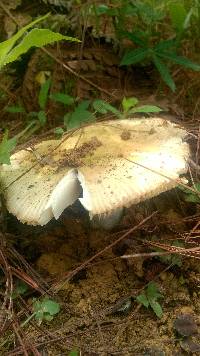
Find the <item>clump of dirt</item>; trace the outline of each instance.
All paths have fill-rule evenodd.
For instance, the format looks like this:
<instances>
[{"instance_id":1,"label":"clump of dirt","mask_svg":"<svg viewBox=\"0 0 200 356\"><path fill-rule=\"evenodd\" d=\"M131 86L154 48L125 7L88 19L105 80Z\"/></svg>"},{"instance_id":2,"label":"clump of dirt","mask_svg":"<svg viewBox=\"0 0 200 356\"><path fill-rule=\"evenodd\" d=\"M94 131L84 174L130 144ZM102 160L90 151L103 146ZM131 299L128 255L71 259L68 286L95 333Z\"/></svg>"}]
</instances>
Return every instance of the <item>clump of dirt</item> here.
<instances>
[{"instance_id":1,"label":"clump of dirt","mask_svg":"<svg viewBox=\"0 0 200 356\"><path fill-rule=\"evenodd\" d=\"M124 140L129 140L131 138L131 134L130 131L126 130L124 130L121 134L121 139Z\"/></svg>"},{"instance_id":2,"label":"clump of dirt","mask_svg":"<svg viewBox=\"0 0 200 356\"><path fill-rule=\"evenodd\" d=\"M60 168L67 167L72 167L76 168L81 166L84 164L83 163L82 159L89 154L92 155L95 150L103 144L99 141L97 137L92 137L91 139L79 146L69 150L66 150L66 152L63 152L63 158L58 161L59 165Z\"/></svg>"}]
</instances>

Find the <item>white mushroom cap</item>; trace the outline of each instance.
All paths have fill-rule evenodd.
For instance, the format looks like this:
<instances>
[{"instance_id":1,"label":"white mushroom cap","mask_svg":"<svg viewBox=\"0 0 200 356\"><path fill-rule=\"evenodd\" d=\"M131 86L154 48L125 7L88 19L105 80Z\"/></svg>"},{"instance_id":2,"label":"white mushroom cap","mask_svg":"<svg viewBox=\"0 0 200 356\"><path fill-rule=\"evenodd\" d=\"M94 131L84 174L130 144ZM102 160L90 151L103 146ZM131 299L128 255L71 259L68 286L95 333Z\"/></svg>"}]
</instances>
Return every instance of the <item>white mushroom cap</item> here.
<instances>
[{"instance_id":1,"label":"white mushroom cap","mask_svg":"<svg viewBox=\"0 0 200 356\"><path fill-rule=\"evenodd\" d=\"M179 175L187 172L187 159L189 155L189 148L187 142L182 142L187 132L171 122L158 118L146 118L144 119L116 120L91 125L79 130L70 137L63 140L50 140L35 146L33 151L22 150L11 157L11 166L4 165L2 169L1 180L4 187L9 186L5 191L6 202L8 210L17 216L19 220L32 224L45 225L53 216L57 219L65 208L70 205L79 197L82 185L82 196L80 200L83 205L89 212L91 216L98 214L108 214L114 210L140 202L157 195L176 186Z\"/></svg>"}]
</instances>

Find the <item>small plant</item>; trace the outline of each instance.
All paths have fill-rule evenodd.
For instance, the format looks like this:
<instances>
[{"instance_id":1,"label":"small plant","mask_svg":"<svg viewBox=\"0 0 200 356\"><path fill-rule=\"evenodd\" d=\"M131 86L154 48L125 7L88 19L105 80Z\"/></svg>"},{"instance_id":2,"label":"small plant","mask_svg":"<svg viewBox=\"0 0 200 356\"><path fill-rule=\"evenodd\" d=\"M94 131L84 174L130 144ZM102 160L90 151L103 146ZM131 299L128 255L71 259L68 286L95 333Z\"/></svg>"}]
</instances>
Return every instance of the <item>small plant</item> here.
<instances>
[{"instance_id":1,"label":"small plant","mask_svg":"<svg viewBox=\"0 0 200 356\"><path fill-rule=\"evenodd\" d=\"M47 80L42 83L40 89L38 98L38 102L40 109L38 112L31 112L27 114L29 116L27 117L33 118L30 123L29 125L32 127L31 130L31 134L40 128L44 127L47 121L46 112L47 111L45 111L48 99L50 86L51 86L51 80L49 77Z\"/></svg>"},{"instance_id":2,"label":"small plant","mask_svg":"<svg viewBox=\"0 0 200 356\"><path fill-rule=\"evenodd\" d=\"M174 63L196 71L200 71L200 65L194 63L185 57L177 55L177 50L178 42L175 40L160 40L157 44L153 45L149 44L149 41L148 41L138 34L128 32L124 33L124 37L126 37L134 43L138 45L138 48L126 51L121 61L121 65L132 65L143 62L152 62L160 74L164 82L169 86L172 91L175 91L176 88L175 83L171 75L168 67L168 63Z\"/></svg>"},{"instance_id":3,"label":"small plant","mask_svg":"<svg viewBox=\"0 0 200 356\"><path fill-rule=\"evenodd\" d=\"M124 97L121 104L122 109L121 111L112 105L103 100L99 99L92 101L88 100L84 100L79 103L75 106L74 110L67 113L64 117L64 127L66 130L75 129L81 126L82 124L97 121L97 115L102 116L111 113L119 119L125 119L136 113L143 113L147 114L152 113L157 113L163 110L156 106L152 105L148 105L138 106L139 100L134 97L126 98ZM50 96L55 100L64 103L69 106L74 104L75 102L72 97L61 93L57 93ZM64 130L59 127L54 131L58 137L63 135Z\"/></svg>"},{"instance_id":4,"label":"small plant","mask_svg":"<svg viewBox=\"0 0 200 356\"><path fill-rule=\"evenodd\" d=\"M0 164L9 164L10 162L10 155L13 149L15 148L17 140L14 138L8 139L8 131L6 131L1 142L0 143Z\"/></svg>"},{"instance_id":5,"label":"small plant","mask_svg":"<svg viewBox=\"0 0 200 356\"><path fill-rule=\"evenodd\" d=\"M40 301L38 300L34 300L33 305L33 313L31 317L33 317L34 316L36 320L37 320L39 325L44 321L49 321L53 320L54 316L59 313L60 309L60 305L56 302L52 300L45 298L44 299Z\"/></svg>"},{"instance_id":6,"label":"small plant","mask_svg":"<svg viewBox=\"0 0 200 356\"><path fill-rule=\"evenodd\" d=\"M124 97L121 104L122 110L120 111L108 103L102 100L98 99L93 102L93 107L96 111L97 112L101 114L106 114L109 112L113 113L117 118L121 119L125 119L136 113L147 113L145 114L152 113L157 113L162 111L162 109L156 106L152 105L148 105L138 106L139 101L138 99L134 97L126 98Z\"/></svg>"},{"instance_id":7,"label":"small plant","mask_svg":"<svg viewBox=\"0 0 200 356\"><path fill-rule=\"evenodd\" d=\"M48 29L42 29L34 28L28 32L27 31L39 22L47 18L50 15L48 14L43 16L20 29L17 33L7 40L0 43L0 69L6 65L19 59L20 56L28 51L32 47L42 47L48 44L59 41L63 40L72 41L79 41L77 39L54 32ZM0 164L4 163L9 164L10 162L10 153L14 148L16 144L16 138L10 139L8 141L8 134L6 133L3 138L2 142L0 144ZM45 102L46 98L45 93L45 89L48 94L48 88L49 82L47 81L41 89L39 100L40 107L41 109L39 113L37 113L38 122L42 127L46 122L46 117L44 109ZM10 107L10 112L22 112L20 107Z\"/></svg>"},{"instance_id":8,"label":"small plant","mask_svg":"<svg viewBox=\"0 0 200 356\"><path fill-rule=\"evenodd\" d=\"M158 318L161 318L163 314L162 308L159 302L158 303L158 299L163 298L163 297L162 293L161 295L157 286L154 282L150 282L144 292L145 293L142 293L136 297L137 302L141 303L141 304L147 308L149 308L150 307L154 312Z\"/></svg>"},{"instance_id":9,"label":"small plant","mask_svg":"<svg viewBox=\"0 0 200 356\"><path fill-rule=\"evenodd\" d=\"M16 61L20 56L28 51L32 47L41 47L51 43L63 40L72 41L78 41L77 39L54 32L48 29L41 29L35 28L28 32L27 31L39 22L47 18L50 15L48 14L43 16L20 29L17 33L7 40L0 43L0 69L7 64Z\"/></svg>"},{"instance_id":10,"label":"small plant","mask_svg":"<svg viewBox=\"0 0 200 356\"><path fill-rule=\"evenodd\" d=\"M14 290L12 294L12 299L15 299L22 295L24 295L28 290L28 285L22 281L20 280L18 280L15 286Z\"/></svg>"},{"instance_id":11,"label":"small plant","mask_svg":"<svg viewBox=\"0 0 200 356\"><path fill-rule=\"evenodd\" d=\"M124 56L122 57L121 64L126 66L138 64L144 65L152 62L160 74L163 81L169 86L172 91L175 91L176 87L173 79L170 73L169 66L174 63L196 71L200 71L200 65L194 63L185 57L178 55L178 51L181 46L181 41L191 35L192 28L199 28L200 10L198 1L185 2L177 0L145 1L135 0L134 2L129 0L124 1L118 0L109 3L109 5L99 4L101 5L93 5L93 12L97 17L106 16L110 18L114 25L116 40L121 41L127 39L133 43L133 48L126 50Z\"/></svg>"},{"instance_id":12,"label":"small plant","mask_svg":"<svg viewBox=\"0 0 200 356\"><path fill-rule=\"evenodd\" d=\"M95 121L95 117L94 117L93 113L88 110L90 103L90 101L88 100L83 100L76 106L73 112L70 112L65 115L64 120L64 124L67 129L67 130L74 129L80 126L81 124L86 123L93 121Z\"/></svg>"},{"instance_id":13,"label":"small plant","mask_svg":"<svg viewBox=\"0 0 200 356\"><path fill-rule=\"evenodd\" d=\"M195 183L193 186L193 187L196 191L196 193L190 190L185 187L181 186L179 186L179 188L183 193L184 200L187 202L195 203L196 204L200 204L200 183Z\"/></svg>"}]
</instances>

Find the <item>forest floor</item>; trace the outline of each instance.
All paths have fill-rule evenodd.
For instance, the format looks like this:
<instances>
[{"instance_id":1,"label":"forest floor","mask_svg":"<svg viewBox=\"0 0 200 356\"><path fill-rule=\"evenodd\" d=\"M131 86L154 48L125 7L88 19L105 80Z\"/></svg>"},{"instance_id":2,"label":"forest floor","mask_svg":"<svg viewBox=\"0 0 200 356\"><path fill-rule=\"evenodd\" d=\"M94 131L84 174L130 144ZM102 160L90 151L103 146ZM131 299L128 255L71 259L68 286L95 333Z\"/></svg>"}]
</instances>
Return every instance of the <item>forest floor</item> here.
<instances>
[{"instance_id":1,"label":"forest floor","mask_svg":"<svg viewBox=\"0 0 200 356\"><path fill-rule=\"evenodd\" d=\"M126 210L120 223L111 232L92 227L86 212L76 205L67 209L57 221L53 221L44 227L25 226L9 215L2 221L3 230L4 272L0 274L0 292L4 310L9 314L1 316L4 332L0 342L0 355L70 355L113 355L174 356L200 353L200 335L198 331L200 323L200 275L199 252L185 251L199 246L199 231L198 224L200 217L199 204L185 202L179 190L177 189ZM29 60L29 64L20 82L14 75L1 74L1 83L8 88L8 80L18 80L15 91L7 91L10 106L16 97L20 97L28 112L38 111L38 83L35 79L38 73L51 71L53 80L53 92L60 91L64 83L73 79L73 94L82 99L98 97L119 104L124 95L137 97L142 104L156 104L164 109L162 116L171 119L184 126L194 136L198 137L199 125L199 100L197 95L200 84L200 74L182 70L174 74L178 88L176 95L160 86L159 78L152 68L119 69L116 57L107 47L98 44L84 48L82 59L75 55L76 50L75 46L49 48L50 52L62 62L46 61L47 55L40 50L35 51ZM44 321L39 325L33 318L29 320L32 309L32 298L41 299L44 295L60 304L61 310L51 321ZM151 307L146 308L137 302L136 297L144 292L151 281L155 282L162 296L158 301L163 311L162 317L158 318ZM46 127L37 134L37 140L52 136L52 128L62 125L60 118L66 108L50 103L47 109L50 122L49 132ZM0 121L9 127L10 135L15 134L24 128L24 117L20 113L17 117L2 111ZM10 281L9 270L13 271L12 283L15 290L19 280L25 281L30 288L11 301L13 310L9 310L9 298L5 291ZM75 69L83 78L75 78L63 67L62 63ZM193 158L198 150L195 139L189 139ZM124 255L136 254L135 258L127 259L120 258ZM151 253L169 251L168 255L162 254L155 256ZM191 169L189 179L199 173ZM5 107L5 102L1 101L1 110ZM84 78L91 80L95 86L87 82Z\"/></svg>"}]
</instances>

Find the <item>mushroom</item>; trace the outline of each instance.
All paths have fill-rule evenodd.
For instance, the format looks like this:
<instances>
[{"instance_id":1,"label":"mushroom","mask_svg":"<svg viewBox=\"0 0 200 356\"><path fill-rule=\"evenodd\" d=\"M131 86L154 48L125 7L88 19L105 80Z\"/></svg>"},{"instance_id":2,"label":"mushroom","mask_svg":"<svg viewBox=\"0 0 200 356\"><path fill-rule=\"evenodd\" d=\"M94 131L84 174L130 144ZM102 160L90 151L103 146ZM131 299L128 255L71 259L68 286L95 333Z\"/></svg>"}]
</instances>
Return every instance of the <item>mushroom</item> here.
<instances>
[{"instance_id":1,"label":"mushroom","mask_svg":"<svg viewBox=\"0 0 200 356\"><path fill-rule=\"evenodd\" d=\"M52 140L44 141L30 148L19 151L11 156L11 165L3 165L1 169L0 180L4 193L7 209L21 221L33 225L44 225L54 217L58 219L63 210L79 198L84 208L88 210L91 217L98 215L105 216L157 195L175 187L180 181L179 176L187 172L187 160L189 156L189 145L183 140L187 133L184 129L173 123L161 118L143 118L140 119L115 120L93 124L68 133L60 140Z\"/></svg>"}]
</instances>

